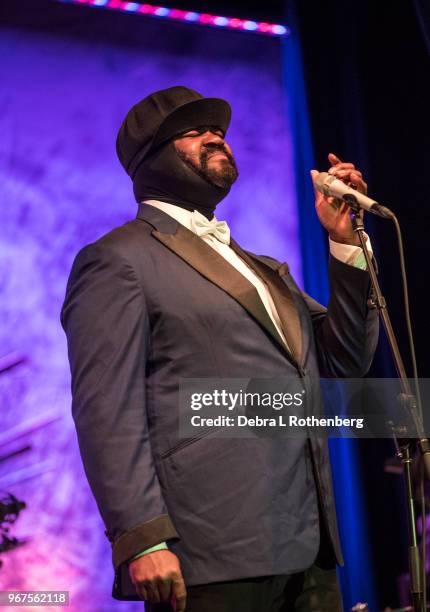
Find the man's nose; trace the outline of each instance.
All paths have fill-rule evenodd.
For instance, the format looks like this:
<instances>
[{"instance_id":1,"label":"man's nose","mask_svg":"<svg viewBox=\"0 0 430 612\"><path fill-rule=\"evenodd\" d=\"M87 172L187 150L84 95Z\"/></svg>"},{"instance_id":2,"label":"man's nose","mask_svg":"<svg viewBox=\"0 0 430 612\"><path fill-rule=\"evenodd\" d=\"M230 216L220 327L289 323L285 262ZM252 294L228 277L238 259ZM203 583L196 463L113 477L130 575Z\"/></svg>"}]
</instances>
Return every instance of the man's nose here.
<instances>
[{"instance_id":1,"label":"man's nose","mask_svg":"<svg viewBox=\"0 0 430 612\"><path fill-rule=\"evenodd\" d=\"M223 136L219 133L211 131L212 130L207 130L203 135L203 140L204 144L212 143L217 144L224 144L224 140Z\"/></svg>"}]
</instances>

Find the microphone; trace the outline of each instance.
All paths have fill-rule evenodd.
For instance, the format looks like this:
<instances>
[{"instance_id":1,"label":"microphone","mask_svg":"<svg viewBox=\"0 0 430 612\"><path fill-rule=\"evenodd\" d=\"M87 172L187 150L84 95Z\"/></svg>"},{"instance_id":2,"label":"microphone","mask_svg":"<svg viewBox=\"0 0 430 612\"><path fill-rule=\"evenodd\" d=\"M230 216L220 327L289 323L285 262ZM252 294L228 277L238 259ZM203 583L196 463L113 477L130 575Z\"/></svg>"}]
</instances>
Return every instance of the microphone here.
<instances>
[{"instance_id":1,"label":"microphone","mask_svg":"<svg viewBox=\"0 0 430 612\"><path fill-rule=\"evenodd\" d=\"M348 204L356 204L361 208L371 213L384 218L393 218L394 214L391 210L379 204L370 198L354 189L348 187L345 183L326 172L321 172L315 179L314 184L317 190L327 196L331 196L342 199Z\"/></svg>"}]
</instances>

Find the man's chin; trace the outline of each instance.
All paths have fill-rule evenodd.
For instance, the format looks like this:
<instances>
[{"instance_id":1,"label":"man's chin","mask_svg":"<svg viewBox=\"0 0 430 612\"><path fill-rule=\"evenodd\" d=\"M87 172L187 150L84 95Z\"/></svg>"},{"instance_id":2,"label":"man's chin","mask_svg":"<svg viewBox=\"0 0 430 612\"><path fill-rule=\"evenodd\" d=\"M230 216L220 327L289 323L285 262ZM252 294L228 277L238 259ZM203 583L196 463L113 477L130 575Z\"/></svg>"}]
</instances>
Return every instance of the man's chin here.
<instances>
[{"instance_id":1,"label":"man's chin","mask_svg":"<svg viewBox=\"0 0 430 612\"><path fill-rule=\"evenodd\" d=\"M231 164L229 160L220 158L219 160L214 160L214 164L208 164L205 174L210 181L215 185L221 188L230 188L238 177L238 170Z\"/></svg>"},{"instance_id":2,"label":"man's chin","mask_svg":"<svg viewBox=\"0 0 430 612\"><path fill-rule=\"evenodd\" d=\"M237 172L233 170L225 170L217 172L208 172L208 179L215 185L221 188L230 188L236 180L238 176Z\"/></svg>"}]
</instances>

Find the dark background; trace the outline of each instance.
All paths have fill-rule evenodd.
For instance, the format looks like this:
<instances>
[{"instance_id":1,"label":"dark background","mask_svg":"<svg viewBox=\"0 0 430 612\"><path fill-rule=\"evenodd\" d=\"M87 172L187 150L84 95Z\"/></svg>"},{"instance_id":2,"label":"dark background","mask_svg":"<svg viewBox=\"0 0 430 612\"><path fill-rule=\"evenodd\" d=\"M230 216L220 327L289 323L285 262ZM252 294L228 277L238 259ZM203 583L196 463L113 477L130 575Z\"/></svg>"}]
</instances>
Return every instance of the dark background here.
<instances>
[{"instance_id":1,"label":"dark background","mask_svg":"<svg viewBox=\"0 0 430 612\"><path fill-rule=\"evenodd\" d=\"M300 34L316 162L317 168L325 168L327 152L335 152L343 159L353 161L364 173L372 196L396 211L403 233L419 376L430 377L426 291L428 276L430 204L429 169L430 165L428 115L430 107L429 58L414 2L341 2L296 3L295 8ZM392 444L380 441L361 442L360 454L363 483L373 546L373 556L380 607L398 604L395 576L407 570L407 528L401 476L384 473L384 459L393 455ZM392 224L367 215L366 221L380 268L379 276L409 375L412 373L406 333L397 247ZM383 337L370 376L395 376Z\"/></svg>"}]
</instances>

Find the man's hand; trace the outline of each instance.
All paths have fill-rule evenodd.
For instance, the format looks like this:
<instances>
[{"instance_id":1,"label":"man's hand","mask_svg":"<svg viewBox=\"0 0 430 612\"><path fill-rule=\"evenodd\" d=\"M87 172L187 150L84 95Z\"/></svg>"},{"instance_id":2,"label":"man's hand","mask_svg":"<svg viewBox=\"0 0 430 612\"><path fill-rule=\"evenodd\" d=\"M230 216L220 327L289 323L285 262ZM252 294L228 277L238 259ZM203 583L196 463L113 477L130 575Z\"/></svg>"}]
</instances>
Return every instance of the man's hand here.
<instances>
[{"instance_id":1,"label":"man's hand","mask_svg":"<svg viewBox=\"0 0 430 612\"><path fill-rule=\"evenodd\" d=\"M353 230L350 218L350 209L347 204L332 197L327 197L315 189L315 205L317 213L321 223L328 232L331 239L337 242L353 245L360 246L359 238ZM355 166L351 163L344 163L335 155L331 153L327 156L332 167L327 172L341 180L349 186L365 194L367 191L367 185L363 180L361 172L355 169ZM313 182L319 174L317 170L311 170L311 174Z\"/></svg>"},{"instance_id":2,"label":"man's hand","mask_svg":"<svg viewBox=\"0 0 430 612\"><path fill-rule=\"evenodd\" d=\"M186 590L181 571L178 557L168 550L161 550L146 554L134 560L129 563L129 574L132 582L139 596L145 601L153 603L170 602L176 612L184 612L186 604Z\"/></svg>"}]
</instances>

